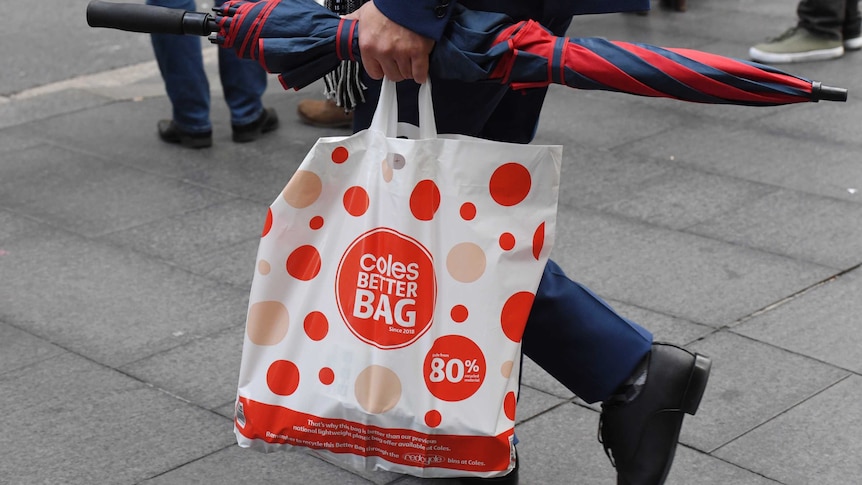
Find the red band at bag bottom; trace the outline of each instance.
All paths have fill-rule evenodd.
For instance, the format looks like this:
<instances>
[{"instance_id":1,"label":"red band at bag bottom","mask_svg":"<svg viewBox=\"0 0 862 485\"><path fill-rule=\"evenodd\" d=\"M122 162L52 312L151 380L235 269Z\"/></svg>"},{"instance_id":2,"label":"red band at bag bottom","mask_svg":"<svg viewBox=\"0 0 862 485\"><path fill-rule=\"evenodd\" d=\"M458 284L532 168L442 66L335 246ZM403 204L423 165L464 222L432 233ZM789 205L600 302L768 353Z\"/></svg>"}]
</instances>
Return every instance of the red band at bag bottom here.
<instances>
[{"instance_id":1,"label":"red band at bag bottom","mask_svg":"<svg viewBox=\"0 0 862 485\"><path fill-rule=\"evenodd\" d=\"M506 471L510 464L511 441L514 431L513 427L498 436L466 436L423 433L408 429L378 427L341 419L324 418L240 397L241 410L235 419L236 429L248 439L258 439L274 444L284 444L336 453L349 453L366 457L375 456L397 464L425 468L432 467L453 469L474 472Z\"/></svg>"}]
</instances>

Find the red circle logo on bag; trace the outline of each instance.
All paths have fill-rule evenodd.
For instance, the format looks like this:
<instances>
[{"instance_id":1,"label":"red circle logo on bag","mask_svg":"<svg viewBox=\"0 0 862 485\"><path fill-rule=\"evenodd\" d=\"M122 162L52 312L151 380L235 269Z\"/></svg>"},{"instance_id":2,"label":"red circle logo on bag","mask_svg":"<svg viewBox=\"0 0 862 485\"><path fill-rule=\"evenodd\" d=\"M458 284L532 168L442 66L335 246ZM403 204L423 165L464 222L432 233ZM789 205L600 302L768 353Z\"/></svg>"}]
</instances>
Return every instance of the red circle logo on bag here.
<instances>
[{"instance_id":1,"label":"red circle logo on bag","mask_svg":"<svg viewBox=\"0 0 862 485\"><path fill-rule=\"evenodd\" d=\"M415 239L388 228L377 228L365 233L352 242L343 255L339 264L336 279L336 297L340 313L351 332L364 342L383 349L401 348L411 344L424 334L431 326L436 299L436 280L431 253Z\"/></svg>"}]
</instances>

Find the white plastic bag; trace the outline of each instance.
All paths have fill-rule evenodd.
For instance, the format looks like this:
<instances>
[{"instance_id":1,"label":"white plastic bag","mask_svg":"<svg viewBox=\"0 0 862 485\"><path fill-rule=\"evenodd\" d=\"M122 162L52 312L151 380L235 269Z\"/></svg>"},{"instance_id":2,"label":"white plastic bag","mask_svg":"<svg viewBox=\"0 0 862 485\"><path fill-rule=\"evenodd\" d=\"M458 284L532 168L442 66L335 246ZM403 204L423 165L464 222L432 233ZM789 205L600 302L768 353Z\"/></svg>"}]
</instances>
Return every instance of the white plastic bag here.
<instances>
[{"instance_id":1,"label":"white plastic bag","mask_svg":"<svg viewBox=\"0 0 862 485\"><path fill-rule=\"evenodd\" d=\"M365 470L387 470L424 477L496 476L508 473L514 466L513 436L519 377L520 338L553 240L561 155L561 147L499 143L464 137L437 136L428 84L420 90L420 139L397 138L395 84L385 81L371 128L350 137L320 138L269 210L261 240L251 292L236 403L235 430L239 445L263 451L282 448L311 450L329 461Z\"/></svg>"}]
</instances>

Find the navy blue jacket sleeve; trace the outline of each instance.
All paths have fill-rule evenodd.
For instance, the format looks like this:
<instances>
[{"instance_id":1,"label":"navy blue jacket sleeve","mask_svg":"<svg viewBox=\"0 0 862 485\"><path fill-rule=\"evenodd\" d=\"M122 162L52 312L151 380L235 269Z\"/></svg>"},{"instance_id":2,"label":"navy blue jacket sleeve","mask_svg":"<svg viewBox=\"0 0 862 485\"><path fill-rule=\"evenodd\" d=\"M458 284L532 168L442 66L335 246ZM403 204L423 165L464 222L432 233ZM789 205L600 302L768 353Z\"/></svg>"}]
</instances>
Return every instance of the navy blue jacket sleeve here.
<instances>
[{"instance_id":1,"label":"navy blue jacket sleeve","mask_svg":"<svg viewBox=\"0 0 862 485\"><path fill-rule=\"evenodd\" d=\"M540 21L542 16L555 16L568 17L576 15L648 10L650 6L649 0L547 0L540 2L525 0L462 0L462 4L469 9L507 13L518 21L528 17ZM439 40L445 29L457 0L373 0L378 9L391 20L412 31L435 40Z\"/></svg>"},{"instance_id":2,"label":"navy blue jacket sleeve","mask_svg":"<svg viewBox=\"0 0 862 485\"><path fill-rule=\"evenodd\" d=\"M412 31L435 40L439 40L449 20L455 0L374 0L374 4L387 18Z\"/></svg>"}]
</instances>

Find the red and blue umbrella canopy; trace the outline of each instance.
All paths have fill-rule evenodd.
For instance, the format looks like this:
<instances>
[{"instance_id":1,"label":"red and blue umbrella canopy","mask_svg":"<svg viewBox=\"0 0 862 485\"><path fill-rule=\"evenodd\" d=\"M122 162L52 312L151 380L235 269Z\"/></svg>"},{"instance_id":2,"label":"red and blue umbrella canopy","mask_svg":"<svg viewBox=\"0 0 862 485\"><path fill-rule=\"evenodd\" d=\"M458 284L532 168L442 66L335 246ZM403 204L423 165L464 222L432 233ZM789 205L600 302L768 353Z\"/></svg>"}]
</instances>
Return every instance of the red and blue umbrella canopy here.
<instances>
[{"instance_id":1,"label":"red and blue umbrella canopy","mask_svg":"<svg viewBox=\"0 0 862 485\"><path fill-rule=\"evenodd\" d=\"M498 82L522 89L558 84L580 89L601 90L703 103L767 106L824 100L846 101L846 89L830 87L765 65L690 49L665 48L641 43L613 41L602 38L571 38L555 36L535 21L514 22L504 14L474 11L457 4L444 35L435 45L430 61L431 77L469 82ZM210 36L212 42L234 50L239 57L257 60L268 72L277 73L284 88L300 89L321 78L345 60L361 60L358 40L359 22L343 18L311 0L230 0L215 10L215 16L193 12L181 12L195 20L184 17L174 23L176 32ZM128 28L128 21L120 21L111 11L122 9L128 16L130 6L142 16L148 15L144 5L114 4L94 0L88 8L88 20L92 26L111 27L143 32L147 27Z\"/></svg>"}]
</instances>

